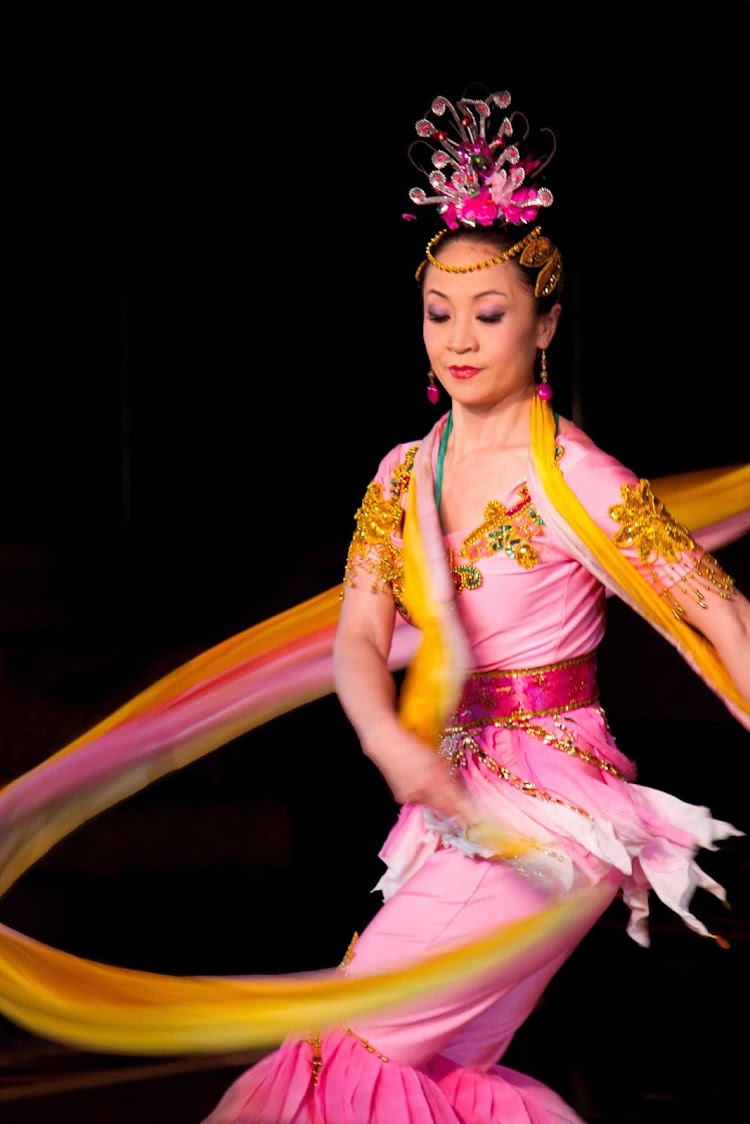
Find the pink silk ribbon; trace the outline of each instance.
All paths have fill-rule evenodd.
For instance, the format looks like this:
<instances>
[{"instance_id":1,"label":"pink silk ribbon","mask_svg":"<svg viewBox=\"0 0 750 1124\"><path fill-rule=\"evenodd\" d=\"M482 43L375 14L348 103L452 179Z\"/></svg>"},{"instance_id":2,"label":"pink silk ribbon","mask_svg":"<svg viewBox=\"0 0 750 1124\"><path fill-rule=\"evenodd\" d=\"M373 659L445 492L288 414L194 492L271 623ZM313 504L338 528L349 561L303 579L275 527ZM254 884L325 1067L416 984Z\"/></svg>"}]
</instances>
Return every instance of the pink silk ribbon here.
<instances>
[{"instance_id":1,"label":"pink silk ribbon","mask_svg":"<svg viewBox=\"0 0 750 1124\"><path fill-rule=\"evenodd\" d=\"M526 922L489 933L484 940L387 976L346 979L336 970L278 977L171 977L89 962L0 925L0 1013L34 1033L87 1049L143 1054L185 1051L206 1054L275 1044L289 1032L329 1025L394 1005L411 997L482 971L530 972L550 933L586 927L601 908L597 888L559 903ZM214 646L171 672L63 748L0 790L0 895L70 831L158 779L280 715L333 692L332 649L342 590L338 585ZM449 608L451 596L433 556L439 527L420 535L420 518L430 519L428 502L412 521L405 549L420 566L409 593L421 631L398 620L389 661L393 669L407 668L401 717L435 744L445 720L458 698L467 667L467 651ZM655 480L652 485L674 516L689 524L698 538L705 525L714 549L740 538L749 528L748 465ZM426 499L430 476L415 471L414 505Z\"/></svg>"}]
</instances>

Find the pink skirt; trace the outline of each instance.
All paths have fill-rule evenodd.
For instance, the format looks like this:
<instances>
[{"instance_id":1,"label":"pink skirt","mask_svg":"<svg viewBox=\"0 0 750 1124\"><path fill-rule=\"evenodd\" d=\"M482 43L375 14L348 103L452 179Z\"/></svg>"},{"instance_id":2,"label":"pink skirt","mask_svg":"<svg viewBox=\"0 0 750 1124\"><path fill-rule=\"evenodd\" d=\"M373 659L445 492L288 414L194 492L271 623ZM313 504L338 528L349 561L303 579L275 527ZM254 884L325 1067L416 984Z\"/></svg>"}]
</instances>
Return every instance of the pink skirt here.
<instances>
[{"instance_id":1,"label":"pink skirt","mask_svg":"<svg viewBox=\"0 0 750 1124\"><path fill-rule=\"evenodd\" d=\"M446 989L382 1015L359 1020L352 1026L290 1038L234 1081L204 1124L477 1124L582 1124L582 1118L554 1092L539 1081L498 1064L518 1028L535 1008L544 988L603 910L601 899L596 914L582 918L575 931L548 945L533 959ZM435 851L401 889L387 900L356 942L346 975L375 974L416 961L437 951L465 943L502 924L536 913L548 900L547 890L506 863L471 857L446 846ZM605 906L617 892L619 878L609 874Z\"/></svg>"},{"instance_id":2,"label":"pink skirt","mask_svg":"<svg viewBox=\"0 0 750 1124\"><path fill-rule=\"evenodd\" d=\"M595 883L603 891L575 931L551 938L537 958L519 957L513 964L348 1026L294 1036L238 1078L203 1124L479 1124L583 1124L577 1112L547 1086L499 1064L517 1029L527 1019L549 981L619 890L630 911L628 934L640 944L648 944L649 895L654 892L698 934L711 935L689 906L698 886L723 899L725 891L696 865L696 853L740 831L712 817L709 810L635 783L633 765L616 748L602 711L594 701L566 711L484 721L476 709L487 698L494 710L495 681L479 675L441 749L454 763L484 818L524 845L498 862L460 827L417 805L405 805L380 854L387 868L375 889L382 891L384 904L357 942L347 974L375 974L411 964L437 951L472 942L490 930L531 915L585 883ZM589 684L581 682L581 700Z\"/></svg>"}]
</instances>

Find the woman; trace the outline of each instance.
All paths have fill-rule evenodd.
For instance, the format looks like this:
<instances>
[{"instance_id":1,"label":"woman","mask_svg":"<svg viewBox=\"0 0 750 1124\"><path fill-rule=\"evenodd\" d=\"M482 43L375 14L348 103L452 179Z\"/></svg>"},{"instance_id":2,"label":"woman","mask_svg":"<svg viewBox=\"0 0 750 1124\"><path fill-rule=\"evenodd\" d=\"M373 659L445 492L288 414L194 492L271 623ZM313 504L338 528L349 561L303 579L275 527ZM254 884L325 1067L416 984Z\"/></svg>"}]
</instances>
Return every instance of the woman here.
<instances>
[{"instance_id":1,"label":"woman","mask_svg":"<svg viewBox=\"0 0 750 1124\"><path fill-rule=\"evenodd\" d=\"M663 478L661 496L551 408L546 355L561 313L562 257L536 221L553 198L541 179L545 163L513 138L517 117L504 116L509 94L451 104L439 97L416 130L432 153L431 196L413 188L413 203L437 207L442 221L419 268L432 401L447 392L449 403L424 439L400 443L383 457L358 512L343 584L218 644L170 673L0 791L0 896L66 834L133 793L275 716L336 689L366 754L378 765L402 809L383 849L382 907L336 969L278 977L166 976L77 958L0 924L0 1013L34 1033L94 1051L144 1054L221 1053L282 1045L233 1082L204 1124L461 1124L492 1121L541 1124L580 1119L553 1091L499 1062L549 980L619 891L630 912L629 935L646 945L649 895L652 891L696 933L711 936L689 906L696 886L724 896L696 863L697 852L739 832L702 809L636 783L634 766L615 746L599 701L595 656L604 632L606 595L621 597L675 647L745 729L750 727L749 606L708 552L748 530L748 466L699 473L700 481Z\"/></svg>"},{"instance_id":2,"label":"woman","mask_svg":"<svg viewBox=\"0 0 750 1124\"><path fill-rule=\"evenodd\" d=\"M382 907L348 951L341 968L351 978L392 971L480 938L503 921L512 925L577 892L586 903L576 926L550 938L542 953L326 1034L295 1035L236 1080L203 1124L365 1124L370 1121L532 1124L581 1121L576 1112L545 1086L498 1063L549 981L619 891L630 910L630 937L646 945L649 894L653 891L697 933L711 935L689 908L694 888L724 893L696 864L696 853L740 832L703 809L635 783L635 766L616 747L599 700L595 656L605 630L606 594L622 596L673 643L743 725L750 726L750 604L713 558L637 476L551 409L546 354L561 315L562 259L535 221L553 197L539 182L544 163L513 142L513 119L504 116L491 136L490 119L511 100L504 92L484 101L433 102L433 113L450 124L419 121L416 132L433 148L432 198L414 188L412 202L436 205L446 228L431 239L419 270L431 401L444 389L449 404L425 439L399 444L383 457L357 514L334 647L335 689L365 753L381 771L402 811L383 848ZM395 636L415 626L422 640L400 693L391 668Z\"/></svg>"}]
</instances>

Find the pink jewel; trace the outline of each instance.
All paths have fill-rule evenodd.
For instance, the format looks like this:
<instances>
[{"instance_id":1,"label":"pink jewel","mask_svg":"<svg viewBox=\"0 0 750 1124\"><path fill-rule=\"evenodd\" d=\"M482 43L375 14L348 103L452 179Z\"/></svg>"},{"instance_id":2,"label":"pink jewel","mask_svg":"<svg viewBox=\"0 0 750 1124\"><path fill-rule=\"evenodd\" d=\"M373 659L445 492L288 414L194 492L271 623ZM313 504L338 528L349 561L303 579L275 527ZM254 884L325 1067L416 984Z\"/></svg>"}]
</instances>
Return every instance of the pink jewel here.
<instances>
[{"instance_id":1,"label":"pink jewel","mask_svg":"<svg viewBox=\"0 0 750 1124\"><path fill-rule=\"evenodd\" d=\"M537 394L540 399L544 401L549 401L552 397L552 387L547 383L541 383L537 388Z\"/></svg>"},{"instance_id":2,"label":"pink jewel","mask_svg":"<svg viewBox=\"0 0 750 1124\"><path fill-rule=\"evenodd\" d=\"M432 384L427 387L427 396L429 400L433 405L438 403L440 395L438 387Z\"/></svg>"}]
</instances>

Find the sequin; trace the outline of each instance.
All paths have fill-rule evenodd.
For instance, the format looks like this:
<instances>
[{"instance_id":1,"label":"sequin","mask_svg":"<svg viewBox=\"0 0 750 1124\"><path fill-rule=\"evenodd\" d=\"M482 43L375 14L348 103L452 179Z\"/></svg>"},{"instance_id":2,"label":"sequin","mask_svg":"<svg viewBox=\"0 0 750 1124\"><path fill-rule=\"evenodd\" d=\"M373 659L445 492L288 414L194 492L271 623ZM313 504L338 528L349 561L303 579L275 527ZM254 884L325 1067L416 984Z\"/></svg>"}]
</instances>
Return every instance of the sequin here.
<instances>
[{"instance_id":1,"label":"sequin","mask_svg":"<svg viewBox=\"0 0 750 1124\"><path fill-rule=\"evenodd\" d=\"M533 507L527 485L523 484L518 490L519 501L509 508L498 501L491 501L485 506L483 523L464 539L460 553L471 561L490 556L494 553L503 552L525 569L530 569L539 562L539 557L530 540L541 533L544 523Z\"/></svg>"},{"instance_id":2,"label":"sequin","mask_svg":"<svg viewBox=\"0 0 750 1124\"><path fill-rule=\"evenodd\" d=\"M343 585L353 585L358 570L363 570L373 576L372 589L391 587L399 611L408 617L408 613L403 603L403 554L400 541L394 541L394 536L400 533L404 514L402 499L408 487L414 459L418 446L414 445L408 452L404 461L395 468L390 481L390 494L386 496L380 482L373 481L368 487L361 505L355 514L356 528L348 550Z\"/></svg>"},{"instance_id":3,"label":"sequin","mask_svg":"<svg viewBox=\"0 0 750 1124\"><path fill-rule=\"evenodd\" d=\"M615 544L622 550L635 549L642 564L646 566L651 582L670 606L675 617L680 620L684 614L684 607L676 598L672 589L681 589L703 609L709 607L703 592L713 593L727 600L731 600L734 590L734 581L722 568L714 557L700 548L694 541L688 528L673 518L659 499L655 497L647 480L641 479L637 485L622 485L623 503L608 508L611 518L623 527L614 537ZM669 563L672 581L670 586L654 567L660 559ZM702 551L696 561L696 551Z\"/></svg>"},{"instance_id":4,"label":"sequin","mask_svg":"<svg viewBox=\"0 0 750 1124\"><path fill-rule=\"evenodd\" d=\"M662 558L671 562L679 560L683 552L696 548L688 528L672 517L659 499L655 497L647 480L641 479L637 485L622 485L623 503L609 507L609 516L623 527L614 537L615 544L621 549L635 548L642 562Z\"/></svg>"}]
</instances>

